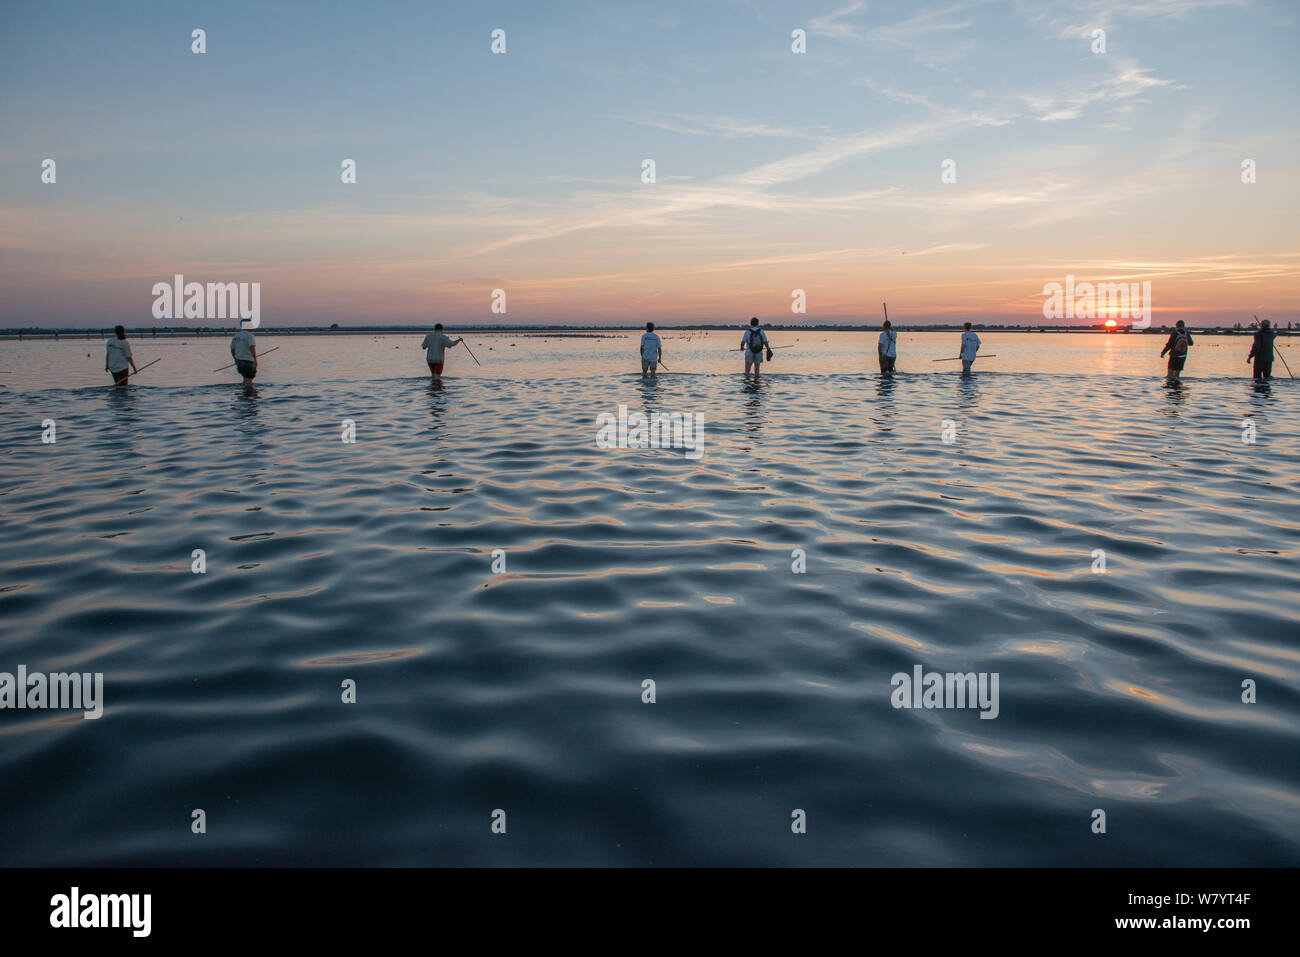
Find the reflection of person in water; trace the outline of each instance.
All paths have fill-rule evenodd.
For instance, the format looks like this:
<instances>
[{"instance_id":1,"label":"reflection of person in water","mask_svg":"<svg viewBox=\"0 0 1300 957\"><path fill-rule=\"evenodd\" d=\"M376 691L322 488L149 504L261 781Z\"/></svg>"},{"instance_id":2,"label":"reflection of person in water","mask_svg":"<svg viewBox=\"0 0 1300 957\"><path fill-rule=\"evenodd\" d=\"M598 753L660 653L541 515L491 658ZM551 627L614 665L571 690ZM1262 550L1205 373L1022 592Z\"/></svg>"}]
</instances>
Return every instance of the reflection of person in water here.
<instances>
[{"instance_id":1,"label":"reflection of person in water","mask_svg":"<svg viewBox=\"0 0 1300 957\"><path fill-rule=\"evenodd\" d=\"M745 397L742 408L745 417L744 426L745 430L757 434L761 431L764 418L764 411L762 405L764 385L762 380L756 377L744 379L741 391Z\"/></svg>"}]
</instances>

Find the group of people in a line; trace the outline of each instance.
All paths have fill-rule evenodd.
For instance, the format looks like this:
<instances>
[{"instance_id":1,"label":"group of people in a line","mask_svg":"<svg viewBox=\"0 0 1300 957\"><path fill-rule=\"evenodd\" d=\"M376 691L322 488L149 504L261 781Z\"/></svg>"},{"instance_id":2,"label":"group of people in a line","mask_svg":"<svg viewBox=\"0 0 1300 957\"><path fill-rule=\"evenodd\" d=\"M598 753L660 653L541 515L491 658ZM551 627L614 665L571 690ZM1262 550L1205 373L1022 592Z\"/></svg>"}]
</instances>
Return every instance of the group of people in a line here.
<instances>
[{"instance_id":1,"label":"group of people in a line","mask_svg":"<svg viewBox=\"0 0 1300 957\"><path fill-rule=\"evenodd\" d=\"M131 373L137 370L125 329L121 324L114 328L115 336L106 342L105 370L113 376L115 384L125 385ZM251 386L258 372L258 363L255 338L251 330L242 328L231 337L230 350L233 363L245 386ZM420 347L426 351L426 357L431 375L435 381L440 380L444 368L445 350L463 342L463 338L453 339L445 334L441 323L436 323L433 331L424 337Z\"/></svg>"},{"instance_id":2,"label":"group of people in a line","mask_svg":"<svg viewBox=\"0 0 1300 957\"><path fill-rule=\"evenodd\" d=\"M1262 320L1253 337L1252 346L1246 360L1253 363L1253 379L1260 381L1271 380L1275 350L1274 343L1277 334L1268 320ZM1168 354L1167 378L1173 382L1180 379L1193 339L1183 320L1178 320L1160 354L1162 358Z\"/></svg>"},{"instance_id":3,"label":"group of people in a line","mask_svg":"<svg viewBox=\"0 0 1300 957\"><path fill-rule=\"evenodd\" d=\"M125 385L131 373L137 370L125 329L119 324L106 344L105 370L113 376L115 384ZM744 355L745 375L759 376L763 362L773 358L771 342L756 316L744 330L740 347ZM1255 380L1271 380L1276 332L1264 319L1255 333L1247 361L1252 363ZM246 386L251 386L257 374L256 341L251 330L242 328L231 337L230 350L234 365ZM1167 378L1176 382L1180 377L1194 339L1182 320L1178 320L1160 354L1161 358L1168 354ZM442 323L438 323L421 342L432 379L440 382L445 365L446 350L462 343L463 337L453 339L444 332ZM642 375L655 376L663 359L663 344L653 322L648 322L638 348ZM878 362L882 374L893 375L897 358L897 334L889 320L885 320L878 338ZM963 375L970 375L982 341L967 321L960 338L959 353Z\"/></svg>"},{"instance_id":4,"label":"group of people in a line","mask_svg":"<svg viewBox=\"0 0 1300 957\"><path fill-rule=\"evenodd\" d=\"M878 338L878 358L881 374L894 374L897 357L897 335L890 320L886 319L883 323L881 332ZM978 335L973 331L971 322L965 322L960 340L958 359L962 362L962 375L971 375L974 362L982 343Z\"/></svg>"},{"instance_id":5,"label":"group of people in a line","mask_svg":"<svg viewBox=\"0 0 1300 957\"><path fill-rule=\"evenodd\" d=\"M105 371L109 372L118 386L126 384L131 373L138 372L124 326L118 324L114 329L115 336L106 342ZM255 340L251 331L242 328L231 337L230 350L234 365L241 376L245 385L251 385L257 373L257 361Z\"/></svg>"},{"instance_id":6,"label":"group of people in a line","mask_svg":"<svg viewBox=\"0 0 1300 957\"><path fill-rule=\"evenodd\" d=\"M773 356L771 343L758 318L754 316L744 331L739 349L743 353L745 375L759 376L762 362L771 360ZM641 338L638 352L641 363L642 375L655 375L663 357L663 345L653 322L647 322L645 332ZM885 320L878 342L878 356L881 373L893 374L897 354L897 335L889 320ZM959 355L965 375L970 375L981 342L977 334L971 331L971 323L967 322L961 337Z\"/></svg>"},{"instance_id":7,"label":"group of people in a line","mask_svg":"<svg viewBox=\"0 0 1300 957\"><path fill-rule=\"evenodd\" d=\"M764 358L769 361L774 357L766 332L761 327L760 321L755 317L750 320L750 325L744 330L739 351L743 351L745 375L759 375ZM641 338L638 350L641 366L642 375L656 375L663 358L663 347L661 338L655 331L655 323L647 322L645 332Z\"/></svg>"}]
</instances>

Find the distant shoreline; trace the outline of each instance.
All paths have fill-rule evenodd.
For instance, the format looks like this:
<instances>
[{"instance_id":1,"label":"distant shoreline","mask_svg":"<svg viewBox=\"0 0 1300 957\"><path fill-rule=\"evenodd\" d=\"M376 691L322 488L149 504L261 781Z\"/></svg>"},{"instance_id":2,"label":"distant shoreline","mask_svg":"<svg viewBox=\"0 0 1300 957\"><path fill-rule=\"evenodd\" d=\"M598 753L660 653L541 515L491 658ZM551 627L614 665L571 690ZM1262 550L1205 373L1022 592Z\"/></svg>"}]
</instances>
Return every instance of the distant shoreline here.
<instances>
[{"instance_id":1,"label":"distant shoreline","mask_svg":"<svg viewBox=\"0 0 1300 957\"><path fill-rule=\"evenodd\" d=\"M642 331L645 325L559 326L536 325L511 326L448 324L449 331L505 335L545 335L558 338L610 338ZM423 335L432 328L431 324L415 326L340 326L266 327L255 330L257 336L311 335ZM1142 330L1126 328L1107 329L1101 326L1020 326L972 324L972 328L982 333L1087 334L1116 335L1145 334L1168 335L1173 326L1153 326ZM106 339L113 333L110 326L67 329L40 328L0 329L0 340L22 341L48 339ZM232 327L188 327L139 326L126 328L132 338L191 338L228 337L236 330ZM879 332L881 324L829 325L796 325L769 323L762 327L772 332L815 333L840 332ZM660 331L685 332L740 332L743 325L657 324ZM961 332L962 325L900 325L893 327L900 332ZM1254 328L1189 327L1202 335L1254 335ZM1280 338L1300 333L1300 329L1274 328Z\"/></svg>"}]
</instances>

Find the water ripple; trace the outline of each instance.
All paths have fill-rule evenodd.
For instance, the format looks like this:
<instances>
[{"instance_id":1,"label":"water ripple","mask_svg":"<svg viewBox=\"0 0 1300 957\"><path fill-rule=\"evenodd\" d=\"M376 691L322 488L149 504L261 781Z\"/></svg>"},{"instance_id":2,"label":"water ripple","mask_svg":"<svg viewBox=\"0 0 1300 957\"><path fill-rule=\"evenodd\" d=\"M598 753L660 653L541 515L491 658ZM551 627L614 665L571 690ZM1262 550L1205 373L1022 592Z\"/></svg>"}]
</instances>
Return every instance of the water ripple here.
<instances>
[{"instance_id":1,"label":"water ripple","mask_svg":"<svg viewBox=\"0 0 1300 957\"><path fill-rule=\"evenodd\" d=\"M0 774L12 782L0 828L5 864L468 863L507 864L1300 864L1300 448L1297 392L1203 379L1175 395L1143 377L953 376L774 376L757 387L729 375L701 373L646 385L626 376L559 377L539 385L481 377L434 390L414 379L266 385L255 398L227 386L1 392L0 669L104 671L106 714L0 711ZM705 455L596 448L594 417L618 406L706 413ZM891 708L891 676L925 670L1000 673L1000 714ZM200 840L188 831L191 808L207 809L210 831ZM492 840L492 809L508 810L510 841ZM810 833L792 841L791 809L807 809ZM60 421L57 445L40 444L40 417ZM1104 839L1088 828L1095 807L1109 814ZM1241 443L1242 416L1255 420L1259 442ZM340 442L342 418L357 422L357 443ZM1256 682L1258 704L1242 703L1244 680ZM643 680L655 680L656 703L642 704ZM957 423L955 443L941 441L942 420ZM342 703L345 680L355 681L356 704Z\"/></svg>"}]
</instances>

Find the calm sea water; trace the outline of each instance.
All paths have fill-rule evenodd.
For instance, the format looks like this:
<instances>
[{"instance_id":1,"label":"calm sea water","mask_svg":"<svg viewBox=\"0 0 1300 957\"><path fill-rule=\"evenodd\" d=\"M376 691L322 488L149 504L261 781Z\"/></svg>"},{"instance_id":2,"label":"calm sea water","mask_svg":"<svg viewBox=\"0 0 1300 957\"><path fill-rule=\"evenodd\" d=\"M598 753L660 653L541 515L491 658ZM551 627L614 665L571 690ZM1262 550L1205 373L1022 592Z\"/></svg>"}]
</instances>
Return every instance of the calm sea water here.
<instances>
[{"instance_id":1,"label":"calm sea water","mask_svg":"<svg viewBox=\"0 0 1300 957\"><path fill-rule=\"evenodd\" d=\"M411 337L261 338L266 356L254 395L214 368L228 360L224 340L135 341L137 361L166 357L126 390L104 385L101 343L0 343L0 670L104 672L105 713L0 710L0 864L428 864L1231 865L1300 863L1300 393L1289 378L1257 389L1245 377L1246 339L1198 339L1182 389L1164 387L1156 337L986 335L982 373L966 381L929 359L955 353L952 336L902 335L898 378L872 376L874 336L799 334L757 385L736 374L738 334L665 338L670 373L648 383L635 376L635 339L472 338L482 368L453 349L445 388L431 389ZM891 676L914 669L999 674L999 715L891 707ZM704 451L598 449L595 417L618 408L704 414ZM193 809L207 812L207 834L190 833ZM1091 833L1093 809L1107 812L1107 834ZM807 812L807 834L791 833L793 810ZM57 443L41 443L44 419L56 421ZM193 550L206 550L206 574L192 573ZM491 833L493 810L506 812L506 834ZM356 444L340 441L343 419L355 422ZM656 703L642 703L643 680L656 681ZM1258 703L1241 702L1245 680L1256 682ZM356 681L356 704L340 701L346 679Z\"/></svg>"}]
</instances>

